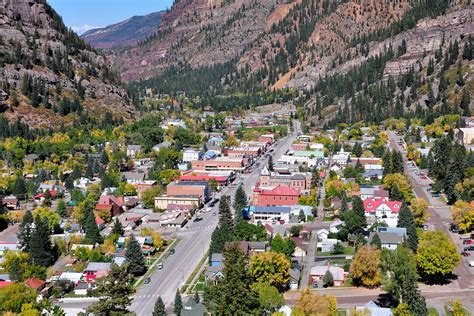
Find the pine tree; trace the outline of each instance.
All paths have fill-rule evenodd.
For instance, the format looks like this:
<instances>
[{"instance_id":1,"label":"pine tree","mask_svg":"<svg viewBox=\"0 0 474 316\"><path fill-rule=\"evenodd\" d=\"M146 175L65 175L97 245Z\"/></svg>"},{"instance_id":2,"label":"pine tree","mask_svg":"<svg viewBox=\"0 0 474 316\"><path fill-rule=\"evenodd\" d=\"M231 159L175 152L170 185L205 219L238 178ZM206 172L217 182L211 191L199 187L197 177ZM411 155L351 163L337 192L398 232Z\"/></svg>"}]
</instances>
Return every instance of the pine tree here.
<instances>
[{"instance_id":1,"label":"pine tree","mask_svg":"<svg viewBox=\"0 0 474 316\"><path fill-rule=\"evenodd\" d=\"M402 156L400 152L396 150L392 151L392 163L393 173L403 173L404 171L403 160Z\"/></svg>"},{"instance_id":2,"label":"pine tree","mask_svg":"<svg viewBox=\"0 0 474 316\"><path fill-rule=\"evenodd\" d=\"M20 260L18 256L14 256L10 264L10 268L8 272L11 281L16 282L21 282L23 279L23 271L20 264Z\"/></svg>"},{"instance_id":3,"label":"pine tree","mask_svg":"<svg viewBox=\"0 0 474 316\"><path fill-rule=\"evenodd\" d=\"M34 221L34 227L33 232L31 236L31 244L29 253L30 255L30 259L33 265L37 265L47 267L53 264L54 260L54 254L52 245L50 237L51 235L49 227L47 218L42 219L37 215Z\"/></svg>"},{"instance_id":4,"label":"pine tree","mask_svg":"<svg viewBox=\"0 0 474 316\"><path fill-rule=\"evenodd\" d=\"M84 242L87 244L98 244L102 243L102 237L100 234L100 232L96 222L95 216L93 211L89 209L90 210L86 210L87 214L85 220L84 227L85 235Z\"/></svg>"},{"instance_id":5,"label":"pine tree","mask_svg":"<svg viewBox=\"0 0 474 316\"><path fill-rule=\"evenodd\" d=\"M111 234L117 235L118 236L122 236L124 233L124 231L120 221L119 222L118 218L115 218L114 225L112 229Z\"/></svg>"},{"instance_id":6,"label":"pine tree","mask_svg":"<svg viewBox=\"0 0 474 316\"><path fill-rule=\"evenodd\" d=\"M67 216L67 211L66 204L63 199L59 199L58 202L56 210L57 213L63 218Z\"/></svg>"},{"instance_id":7,"label":"pine tree","mask_svg":"<svg viewBox=\"0 0 474 316\"><path fill-rule=\"evenodd\" d=\"M230 197L226 195L225 195L221 197L219 205L219 224L221 225L225 223L228 227L232 229L234 227L234 223L232 214L230 208Z\"/></svg>"},{"instance_id":8,"label":"pine tree","mask_svg":"<svg viewBox=\"0 0 474 316\"><path fill-rule=\"evenodd\" d=\"M370 244L370 245L374 246L379 249L381 249L381 241L379 235L376 233L375 233Z\"/></svg>"},{"instance_id":9,"label":"pine tree","mask_svg":"<svg viewBox=\"0 0 474 316\"><path fill-rule=\"evenodd\" d=\"M166 315L166 311L164 303L160 295L155 302L154 309L152 315L155 316L164 316Z\"/></svg>"},{"instance_id":10,"label":"pine tree","mask_svg":"<svg viewBox=\"0 0 474 316\"><path fill-rule=\"evenodd\" d=\"M17 175L13 186L12 193L15 195L23 195L27 193L27 190L25 181L22 175Z\"/></svg>"},{"instance_id":11,"label":"pine tree","mask_svg":"<svg viewBox=\"0 0 474 316\"><path fill-rule=\"evenodd\" d=\"M236 191L234 199L234 203L233 206L235 211L236 217L236 223L242 217L242 213L241 210L245 207L247 206L248 200L247 196L244 189L243 188L241 184Z\"/></svg>"},{"instance_id":12,"label":"pine tree","mask_svg":"<svg viewBox=\"0 0 474 316\"><path fill-rule=\"evenodd\" d=\"M352 152L355 156L359 158L361 157L363 152L361 144L360 144L357 142L356 142L353 147Z\"/></svg>"},{"instance_id":13,"label":"pine tree","mask_svg":"<svg viewBox=\"0 0 474 316\"><path fill-rule=\"evenodd\" d=\"M390 174L393 173L392 155L390 150L387 150L384 155L382 159L384 170L384 175Z\"/></svg>"},{"instance_id":14,"label":"pine tree","mask_svg":"<svg viewBox=\"0 0 474 316\"><path fill-rule=\"evenodd\" d=\"M416 252L418 245L418 238L416 228L416 223L412 212L408 207L406 203L404 203L400 209L398 217L398 222L397 227L403 227L407 229L407 234L405 242L406 246L414 252Z\"/></svg>"},{"instance_id":15,"label":"pine tree","mask_svg":"<svg viewBox=\"0 0 474 316\"><path fill-rule=\"evenodd\" d=\"M342 217L344 213L348 211L348 209L347 196L345 192L342 193L341 204L339 213Z\"/></svg>"},{"instance_id":16,"label":"pine tree","mask_svg":"<svg viewBox=\"0 0 474 316\"><path fill-rule=\"evenodd\" d=\"M143 275L146 271L146 268L143 254L140 246L133 234L128 242L125 253L126 262L128 265L128 271L135 276Z\"/></svg>"},{"instance_id":17,"label":"pine tree","mask_svg":"<svg viewBox=\"0 0 474 316\"><path fill-rule=\"evenodd\" d=\"M22 219L17 235L20 242L20 244L22 248L25 252L29 252L31 244L31 238L33 231L34 224L34 219L32 214L30 210L27 210Z\"/></svg>"},{"instance_id":18,"label":"pine tree","mask_svg":"<svg viewBox=\"0 0 474 316\"><path fill-rule=\"evenodd\" d=\"M402 201L404 200L404 197L401 192L399 188L398 184L395 183L391 188L389 193L390 197L391 200Z\"/></svg>"},{"instance_id":19,"label":"pine tree","mask_svg":"<svg viewBox=\"0 0 474 316\"><path fill-rule=\"evenodd\" d=\"M328 269L324 275L323 280L323 284L325 287L329 287L333 286L334 282L334 278L330 270Z\"/></svg>"},{"instance_id":20,"label":"pine tree","mask_svg":"<svg viewBox=\"0 0 474 316\"><path fill-rule=\"evenodd\" d=\"M268 170L271 172L275 171L274 170L273 156L272 158L271 154L268 159Z\"/></svg>"},{"instance_id":21,"label":"pine tree","mask_svg":"<svg viewBox=\"0 0 474 316\"><path fill-rule=\"evenodd\" d=\"M407 270L407 275L406 275L402 285L402 299L403 303L407 304L409 308L413 315L418 315L423 316L428 315L428 313L425 299L422 295L418 289L415 277L409 268Z\"/></svg>"},{"instance_id":22,"label":"pine tree","mask_svg":"<svg viewBox=\"0 0 474 316\"><path fill-rule=\"evenodd\" d=\"M463 116L469 116L471 115L470 106L470 94L468 89L464 87L463 92L460 105L461 109L463 109Z\"/></svg>"},{"instance_id":23,"label":"pine tree","mask_svg":"<svg viewBox=\"0 0 474 316\"><path fill-rule=\"evenodd\" d=\"M175 314L175 315L179 316L181 313L183 307L182 300L181 296L178 289L177 289L174 302L173 310Z\"/></svg>"}]
</instances>

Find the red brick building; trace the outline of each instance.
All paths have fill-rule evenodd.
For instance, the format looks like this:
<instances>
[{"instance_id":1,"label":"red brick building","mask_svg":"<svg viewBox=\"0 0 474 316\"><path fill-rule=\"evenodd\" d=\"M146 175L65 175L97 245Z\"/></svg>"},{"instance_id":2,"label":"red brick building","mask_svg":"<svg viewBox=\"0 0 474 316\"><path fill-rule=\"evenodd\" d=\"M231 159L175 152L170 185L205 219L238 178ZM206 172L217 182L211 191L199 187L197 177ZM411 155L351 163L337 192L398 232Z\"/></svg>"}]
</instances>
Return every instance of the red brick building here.
<instances>
[{"instance_id":1,"label":"red brick building","mask_svg":"<svg viewBox=\"0 0 474 316\"><path fill-rule=\"evenodd\" d=\"M287 186L278 186L273 189L269 190L261 189L258 183L257 184L253 191L252 202L254 206L286 206L297 205L300 194L300 190L293 189Z\"/></svg>"}]
</instances>

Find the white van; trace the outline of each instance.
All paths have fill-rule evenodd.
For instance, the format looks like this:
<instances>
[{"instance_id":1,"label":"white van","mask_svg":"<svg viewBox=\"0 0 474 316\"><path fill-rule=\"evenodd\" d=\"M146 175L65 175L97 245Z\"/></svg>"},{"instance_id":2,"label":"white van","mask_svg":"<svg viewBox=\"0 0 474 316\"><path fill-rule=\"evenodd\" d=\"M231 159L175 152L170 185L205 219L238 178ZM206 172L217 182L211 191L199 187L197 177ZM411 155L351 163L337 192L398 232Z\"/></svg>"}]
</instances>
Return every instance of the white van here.
<instances>
[{"instance_id":1,"label":"white van","mask_svg":"<svg viewBox=\"0 0 474 316\"><path fill-rule=\"evenodd\" d=\"M474 267L474 261L469 261L469 265L470 267Z\"/></svg>"}]
</instances>

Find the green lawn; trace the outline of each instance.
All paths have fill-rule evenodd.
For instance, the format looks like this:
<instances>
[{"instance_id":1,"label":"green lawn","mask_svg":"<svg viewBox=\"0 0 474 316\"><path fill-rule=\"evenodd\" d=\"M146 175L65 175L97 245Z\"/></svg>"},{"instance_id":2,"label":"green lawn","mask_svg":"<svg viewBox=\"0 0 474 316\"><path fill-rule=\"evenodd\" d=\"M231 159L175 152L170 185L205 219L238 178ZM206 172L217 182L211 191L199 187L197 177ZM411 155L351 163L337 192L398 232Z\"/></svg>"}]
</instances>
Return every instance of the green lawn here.
<instances>
[{"instance_id":1,"label":"green lawn","mask_svg":"<svg viewBox=\"0 0 474 316\"><path fill-rule=\"evenodd\" d=\"M428 316L439 316L439 315L438 311L434 308L428 308Z\"/></svg>"},{"instance_id":2,"label":"green lawn","mask_svg":"<svg viewBox=\"0 0 474 316\"><path fill-rule=\"evenodd\" d=\"M323 252L317 251L316 254L318 256L323 256L340 255L353 255L355 252L355 248L353 247L344 247L344 252L341 254L334 254L331 252Z\"/></svg>"},{"instance_id":3,"label":"green lawn","mask_svg":"<svg viewBox=\"0 0 474 316\"><path fill-rule=\"evenodd\" d=\"M342 309L338 309L336 313L336 316L346 316L347 314L346 310Z\"/></svg>"}]
</instances>

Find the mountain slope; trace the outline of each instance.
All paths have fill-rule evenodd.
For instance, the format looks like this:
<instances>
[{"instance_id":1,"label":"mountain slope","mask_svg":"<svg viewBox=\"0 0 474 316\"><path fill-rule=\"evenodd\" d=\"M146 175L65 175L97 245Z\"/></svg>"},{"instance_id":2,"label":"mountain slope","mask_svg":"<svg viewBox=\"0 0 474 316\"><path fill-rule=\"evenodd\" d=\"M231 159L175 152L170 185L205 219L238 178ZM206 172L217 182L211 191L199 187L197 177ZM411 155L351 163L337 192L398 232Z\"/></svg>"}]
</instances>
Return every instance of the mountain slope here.
<instances>
[{"instance_id":1,"label":"mountain slope","mask_svg":"<svg viewBox=\"0 0 474 316\"><path fill-rule=\"evenodd\" d=\"M31 126L42 127L58 126L62 124L69 124L80 118L80 122L100 119L107 112L112 112L115 118L130 118L135 112L126 92L109 66L107 60L82 41L77 35L65 27L60 16L43 0L1 0L0 15L0 109L9 119L20 118Z\"/></svg>"},{"instance_id":2,"label":"mountain slope","mask_svg":"<svg viewBox=\"0 0 474 316\"><path fill-rule=\"evenodd\" d=\"M161 11L142 16L135 16L121 22L103 28L93 29L88 31L81 35L81 38L92 45L93 47L101 49L108 49L118 47L131 46L151 36L157 31L163 17L165 15L165 11Z\"/></svg>"}]
</instances>

